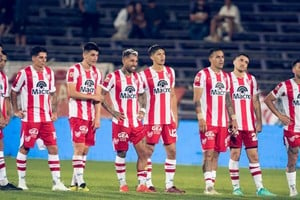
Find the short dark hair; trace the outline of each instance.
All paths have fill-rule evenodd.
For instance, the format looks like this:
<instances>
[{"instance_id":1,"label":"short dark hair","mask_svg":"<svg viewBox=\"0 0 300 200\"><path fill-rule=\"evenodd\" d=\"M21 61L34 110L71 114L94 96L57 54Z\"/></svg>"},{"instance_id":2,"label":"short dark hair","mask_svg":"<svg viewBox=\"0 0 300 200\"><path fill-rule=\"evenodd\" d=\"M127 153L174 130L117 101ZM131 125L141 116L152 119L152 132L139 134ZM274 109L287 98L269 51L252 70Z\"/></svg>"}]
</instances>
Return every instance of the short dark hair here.
<instances>
[{"instance_id":1,"label":"short dark hair","mask_svg":"<svg viewBox=\"0 0 300 200\"><path fill-rule=\"evenodd\" d=\"M36 46L31 49L31 54L29 55L33 56L37 56L40 52L44 52L47 53L47 49L43 47L39 46Z\"/></svg>"},{"instance_id":2,"label":"short dark hair","mask_svg":"<svg viewBox=\"0 0 300 200\"><path fill-rule=\"evenodd\" d=\"M127 57L131 55L133 55L138 56L138 52L135 50L131 48L127 49L122 52L122 58Z\"/></svg>"},{"instance_id":3,"label":"short dark hair","mask_svg":"<svg viewBox=\"0 0 300 200\"><path fill-rule=\"evenodd\" d=\"M8 55L6 51L3 50L2 53L3 55L7 56Z\"/></svg>"},{"instance_id":4,"label":"short dark hair","mask_svg":"<svg viewBox=\"0 0 300 200\"><path fill-rule=\"evenodd\" d=\"M165 49L159 45L157 44L155 44L153 45L148 48L148 52L149 56L151 56L157 51L161 49L165 51Z\"/></svg>"},{"instance_id":5,"label":"short dark hair","mask_svg":"<svg viewBox=\"0 0 300 200\"><path fill-rule=\"evenodd\" d=\"M250 60L249 54L248 56L246 53L241 53L237 54L234 58L234 59L240 56L244 56L248 58Z\"/></svg>"},{"instance_id":6,"label":"short dark hair","mask_svg":"<svg viewBox=\"0 0 300 200\"><path fill-rule=\"evenodd\" d=\"M300 63L300 59L297 59L293 61L292 64L292 68L295 67L296 64L299 63Z\"/></svg>"},{"instance_id":7,"label":"short dark hair","mask_svg":"<svg viewBox=\"0 0 300 200\"><path fill-rule=\"evenodd\" d=\"M87 51L88 52L94 50L98 52L100 51L100 50L97 44L93 42L89 42L87 43L83 46L83 50L84 52Z\"/></svg>"},{"instance_id":8,"label":"short dark hair","mask_svg":"<svg viewBox=\"0 0 300 200\"><path fill-rule=\"evenodd\" d=\"M218 51L223 51L221 48L217 47L218 48L213 48L209 50L209 57L214 53Z\"/></svg>"}]
</instances>

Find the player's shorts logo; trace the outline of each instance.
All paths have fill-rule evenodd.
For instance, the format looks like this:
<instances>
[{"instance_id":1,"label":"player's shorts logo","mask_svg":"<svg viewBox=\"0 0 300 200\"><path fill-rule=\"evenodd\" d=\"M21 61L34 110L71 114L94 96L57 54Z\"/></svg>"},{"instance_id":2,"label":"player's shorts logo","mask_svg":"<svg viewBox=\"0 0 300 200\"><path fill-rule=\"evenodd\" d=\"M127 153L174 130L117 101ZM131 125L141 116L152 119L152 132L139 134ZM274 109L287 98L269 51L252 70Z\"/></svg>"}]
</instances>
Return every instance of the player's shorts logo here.
<instances>
[{"instance_id":1,"label":"player's shorts logo","mask_svg":"<svg viewBox=\"0 0 300 200\"><path fill-rule=\"evenodd\" d=\"M79 127L80 132L84 134L86 134L88 131L88 127L84 125L83 125Z\"/></svg>"},{"instance_id":2,"label":"player's shorts logo","mask_svg":"<svg viewBox=\"0 0 300 200\"><path fill-rule=\"evenodd\" d=\"M215 136L215 133L212 131L209 131L205 132L205 137L209 140L214 140Z\"/></svg>"},{"instance_id":3,"label":"player's shorts logo","mask_svg":"<svg viewBox=\"0 0 300 200\"><path fill-rule=\"evenodd\" d=\"M120 132L119 134L118 132L118 137L120 141L127 141L127 140L129 137L127 133L125 132Z\"/></svg>"},{"instance_id":4,"label":"player's shorts logo","mask_svg":"<svg viewBox=\"0 0 300 200\"><path fill-rule=\"evenodd\" d=\"M35 138L37 137L38 133L38 129L36 128L31 128L33 129L29 129L28 134L29 132L30 137Z\"/></svg>"}]
</instances>

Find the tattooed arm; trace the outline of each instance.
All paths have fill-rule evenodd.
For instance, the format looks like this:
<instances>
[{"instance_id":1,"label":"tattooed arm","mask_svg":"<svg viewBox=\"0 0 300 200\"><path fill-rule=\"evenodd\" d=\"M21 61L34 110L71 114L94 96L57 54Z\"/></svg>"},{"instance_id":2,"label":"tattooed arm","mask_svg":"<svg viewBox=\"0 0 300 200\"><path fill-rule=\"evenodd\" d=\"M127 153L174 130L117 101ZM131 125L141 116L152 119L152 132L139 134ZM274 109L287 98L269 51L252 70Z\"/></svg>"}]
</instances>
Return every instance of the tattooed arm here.
<instances>
[{"instance_id":1,"label":"tattooed arm","mask_svg":"<svg viewBox=\"0 0 300 200\"><path fill-rule=\"evenodd\" d=\"M146 113L145 107L146 109L146 94L145 92L141 94L138 94L138 100L140 107L140 109L138 115L138 119L141 120L143 119Z\"/></svg>"},{"instance_id":2,"label":"tattooed arm","mask_svg":"<svg viewBox=\"0 0 300 200\"><path fill-rule=\"evenodd\" d=\"M236 117L233 106L231 97L230 96L230 92L226 92L226 94L225 101L227 110L229 117L230 122L232 126L232 130L234 134L236 132L238 127L237 126L237 122Z\"/></svg>"},{"instance_id":3,"label":"tattooed arm","mask_svg":"<svg viewBox=\"0 0 300 200\"><path fill-rule=\"evenodd\" d=\"M102 107L106 110L114 117L118 120L124 120L125 118L124 114L122 113L120 113L116 111L108 104L106 100L108 92L103 89L101 91L101 100L100 100Z\"/></svg>"}]
</instances>

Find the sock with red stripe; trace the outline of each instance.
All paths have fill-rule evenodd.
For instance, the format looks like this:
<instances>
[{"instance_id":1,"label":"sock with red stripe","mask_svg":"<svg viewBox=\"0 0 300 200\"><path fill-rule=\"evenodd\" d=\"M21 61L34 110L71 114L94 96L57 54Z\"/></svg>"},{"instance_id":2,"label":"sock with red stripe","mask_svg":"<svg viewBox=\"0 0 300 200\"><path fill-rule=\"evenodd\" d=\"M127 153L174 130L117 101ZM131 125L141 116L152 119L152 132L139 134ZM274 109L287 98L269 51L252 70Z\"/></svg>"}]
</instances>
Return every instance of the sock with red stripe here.
<instances>
[{"instance_id":1,"label":"sock with red stripe","mask_svg":"<svg viewBox=\"0 0 300 200\"><path fill-rule=\"evenodd\" d=\"M166 179L165 181L166 185L166 189L170 188L174 186L174 177L176 169L176 160L166 159L165 162L165 169Z\"/></svg>"},{"instance_id":2,"label":"sock with red stripe","mask_svg":"<svg viewBox=\"0 0 300 200\"><path fill-rule=\"evenodd\" d=\"M239 162L237 161L235 161L231 159L229 161L229 171L232 184L233 188L233 190L238 189L236 188L240 188L239 173Z\"/></svg>"},{"instance_id":3,"label":"sock with red stripe","mask_svg":"<svg viewBox=\"0 0 300 200\"><path fill-rule=\"evenodd\" d=\"M54 155L48 154L48 164L51 172L52 178L54 183L56 184L60 182L60 164L59 157L58 155Z\"/></svg>"},{"instance_id":4,"label":"sock with red stripe","mask_svg":"<svg viewBox=\"0 0 300 200\"><path fill-rule=\"evenodd\" d=\"M252 176L254 180L257 190L261 189L262 188L263 188L262 178L262 174L261 170L260 165L259 163L249 163L249 169Z\"/></svg>"},{"instance_id":5,"label":"sock with red stripe","mask_svg":"<svg viewBox=\"0 0 300 200\"><path fill-rule=\"evenodd\" d=\"M126 167L125 158L122 158L118 156L116 156L115 161L115 168L118 180L120 184L120 186L126 185L127 184L126 181Z\"/></svg>"}]
</instances>

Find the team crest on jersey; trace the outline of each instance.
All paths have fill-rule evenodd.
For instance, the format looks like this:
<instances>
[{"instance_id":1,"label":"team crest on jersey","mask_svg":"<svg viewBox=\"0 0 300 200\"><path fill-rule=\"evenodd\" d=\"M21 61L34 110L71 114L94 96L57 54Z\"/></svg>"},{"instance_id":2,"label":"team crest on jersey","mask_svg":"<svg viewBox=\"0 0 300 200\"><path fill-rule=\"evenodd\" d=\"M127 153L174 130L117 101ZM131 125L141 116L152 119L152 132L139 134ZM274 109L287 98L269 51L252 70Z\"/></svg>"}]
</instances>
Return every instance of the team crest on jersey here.
<instances>
[{"instance_id":1,"label":"team crest on jersey","mask_svg":"<svg viewBox=\"0 0 300 200\"><path fill-rule=\"evenodd\" d=\"M93 80L88 79L88 81L87 79L84 83L84 85L81 85L80 90L80 92L84 93L88 93L93 94L95 91L95 87L94 89L95 84Z\"/></svg>"},{"instance_id":2,"label":"team crest on jersey","mask_svg":"<svg viewBox=\"0 0 300 200\"><path fill-rule=\"evenodd\" d=\"M297 96L295 100L294 98L293 101L292 101L294 106L300 106L300 94L299 92Z\"/></svg>"},{"instance_id":3,"label":"team crest on jersey","mask_svg":"<svg viewBox=\"0 0 300 200\"><path fill-rule=\"evenodd\" d=\"M128 137L129 139L128 133L124 132L120 132L119 134L118 132L118 137L119 141L127 141Z\"/></svg>"},{"instance_id":4,"label":"team crest on jersey","mask_svg":"<svg viewBox=\"0 0 300 200\"><path fill-rule=\"evenodd\" d=\"M135 99L137 97L136 93L136 89L132 86L127 86L123 92L120 92L120 98L123 99Z\"/></svg>"},{"instance_id":5,"label":"team crest on jersey","mask_svg":"<svg viewBox=\"0 0 300 200\"><path fill-rule=\"evenodd\" d=\"M171 91L171 89L167 81L165 80L160 80L157 84L157 86L152 90L154 90L154 94L166 93L170 93Z\"/></svg>"},{"instance_id":6,"label":"team crest on jersey","mask_svg":"<svg viewBox=\"0 0 300 200\"><path fill-rule=\"evenodd\" d=\"M42 81L38 81L38 82L34 88L32 88L32 95L42 95L49 94L49 90L46 82L41 80Z\"/></svg>"},{"instance_id":7,"label":"team crest on jersey","mask_svg":"<svg viewBox=\"0 0 300 200\"><path fill-rule=\"evenodd\" d=\"M233 99L251 99L251 95L250 95L247 87L243 86L239 86L236 92L237 93L233 93Z\"/></svg>"},{"instance_id":8,"label":"team crest on jersey","mask_svg":"<svg viewBox=\"0 0 300 200\"><path fill-rule=\"evenodd\" d=\"M30 128L28 132L31 138L37 138L38 133L38 129L36 128L31 128L31 130Z\"/></svg>"},{"instance_id":9,"label":"team crest on jersey","mask_svg":"<svg viewBox=\"0 0 300 200\"><path fill-rule=\"evenodd\" d=\"M225 95L226 91L225 86L222 82L217 82L214 88L212 88L210 94L211 92L211 95L221 96Z\"/></svg>"}]
</instances>

